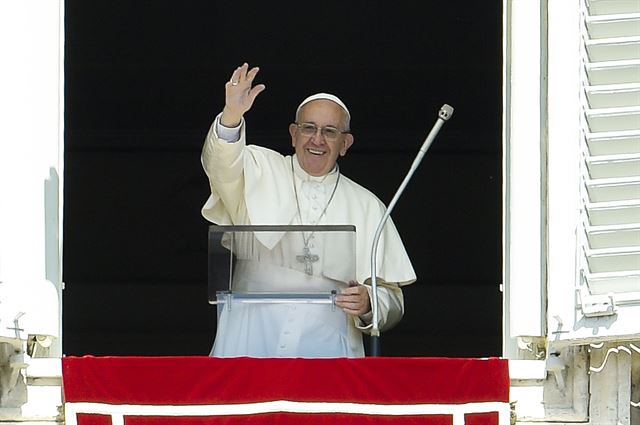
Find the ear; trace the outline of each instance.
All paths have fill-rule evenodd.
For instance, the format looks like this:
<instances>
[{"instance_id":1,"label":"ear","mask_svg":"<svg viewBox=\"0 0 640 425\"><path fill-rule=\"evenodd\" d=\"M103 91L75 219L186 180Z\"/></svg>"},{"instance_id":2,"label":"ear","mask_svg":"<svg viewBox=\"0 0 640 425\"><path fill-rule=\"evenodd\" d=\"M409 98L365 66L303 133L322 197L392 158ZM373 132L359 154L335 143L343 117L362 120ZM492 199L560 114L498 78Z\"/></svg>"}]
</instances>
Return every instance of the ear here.
<instances>
[{"instance_id":1,"label":"ear","mask_svg":"<svg viewBox=\"0 0 640 425\"><path fill-rule=\"evenodd\" d=\"M350 133L346 133L342 148L340 151L340 156L345 156L348 149L350 148L354 141L354 136Z\"/></svg>"},{"instance_id":2,"label":"ear","mask_svg":"<svg viewBox=\"0 0 640 425\"><path fill-rule=\"evenodd\" d=\"M298 129L297 125L293 123L291 123L289 127L289 131L291 138L292 146L295 147L295 139L296 133Z\"/></svg>"}]
</instances>

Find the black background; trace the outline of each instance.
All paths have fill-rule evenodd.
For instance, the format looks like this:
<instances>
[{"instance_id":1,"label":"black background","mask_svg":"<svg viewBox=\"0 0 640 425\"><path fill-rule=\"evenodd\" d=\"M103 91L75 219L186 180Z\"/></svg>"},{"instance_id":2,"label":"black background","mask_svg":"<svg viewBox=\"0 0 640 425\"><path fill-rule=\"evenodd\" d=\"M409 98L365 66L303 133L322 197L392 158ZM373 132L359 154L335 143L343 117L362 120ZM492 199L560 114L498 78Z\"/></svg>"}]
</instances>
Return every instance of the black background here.
<instances>
[{"instance_id":1,"label":"black background","mask_svg":"<svg viewBox=\"0 0 640 425\"><path fill-rule=\"evenodd\" d=\"M63 353L71 355L175 355L208 354L214 335L214 309L207 303L206 260L207 223L199 212L208 195L208 185L199 160L203 137L224 102L224 85L234 68L245 61L262 69L257 80L267 86L247 116L249 141L287 153L291 151L287 127L299 102L308 95L322 90L339 95L351 110L355 143L341 163L341 171L389 203L444 102L455 107L454 117L446 124L392 214L416 270L418 281L404 290L406 313L400 325L382 336L382 354L392 356L488 356L501 354L501 75L501 1L465 2L379 2L375 1L271 2L66 0L65 94L64 325Z\"/></svg>"}]
</instances>

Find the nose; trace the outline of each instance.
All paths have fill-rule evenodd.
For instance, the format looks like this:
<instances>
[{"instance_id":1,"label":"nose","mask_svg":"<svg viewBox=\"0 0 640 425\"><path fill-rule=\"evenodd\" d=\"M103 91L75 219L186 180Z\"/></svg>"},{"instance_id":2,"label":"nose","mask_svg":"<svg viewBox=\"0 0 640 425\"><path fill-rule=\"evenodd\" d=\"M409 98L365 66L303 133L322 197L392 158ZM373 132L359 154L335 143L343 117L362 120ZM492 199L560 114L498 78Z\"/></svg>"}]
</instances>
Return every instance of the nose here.
<instances>
[{"instance_id":1,"label":"nose","mask_svg":"<svg viewBox=\"0 0 640 425\"><path fill-rule=\"evenodd\" d=\"M315 144L318 145L324 144L326 142L323 134L322 133L322 128L317 128L315 134L311 137L310 141Z\"/></svg>"}]
</instances>

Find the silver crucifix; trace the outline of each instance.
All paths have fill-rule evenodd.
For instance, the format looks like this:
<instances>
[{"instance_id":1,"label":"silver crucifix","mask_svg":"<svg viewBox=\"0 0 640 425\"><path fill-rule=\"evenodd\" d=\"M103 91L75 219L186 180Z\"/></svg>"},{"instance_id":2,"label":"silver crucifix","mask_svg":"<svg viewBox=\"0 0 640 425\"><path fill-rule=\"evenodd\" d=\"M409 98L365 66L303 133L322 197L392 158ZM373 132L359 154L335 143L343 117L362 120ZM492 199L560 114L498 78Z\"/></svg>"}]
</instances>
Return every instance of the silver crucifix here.
<instances>
[{"instance_id":1,"label":"silver crucifix","mask_svg":"<svg viewBox=\"0 0 640 425\"><path fill-rule=\"evenodd\" d=\"M296 256L297 262L304 263L305 267L305 273L308 275L313 275L313 263L319 261L319 255L311 254L309 248L305 246L303 249L303 255Z\"/></svg>"}]
</instances>

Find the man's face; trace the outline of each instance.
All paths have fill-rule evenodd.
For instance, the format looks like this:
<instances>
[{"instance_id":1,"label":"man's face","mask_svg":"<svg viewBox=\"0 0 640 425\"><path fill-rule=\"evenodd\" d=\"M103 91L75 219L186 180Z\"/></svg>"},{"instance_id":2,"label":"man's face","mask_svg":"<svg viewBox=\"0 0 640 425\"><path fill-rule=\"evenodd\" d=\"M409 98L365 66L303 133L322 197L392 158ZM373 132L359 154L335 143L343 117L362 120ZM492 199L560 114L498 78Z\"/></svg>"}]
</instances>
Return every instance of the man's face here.
<instances>
[{"instance_id":1,"label":"man's face","mask_svg":"<svg viewBox=\"0 0 640 425\"><path fill-rule=\"evenodd\" d=\"M321 130L317 130L314 135L305 135L298 125L292 123L289 128L292 140L292 144L295 149L300 166L309 174L313 176L323 176L333 169L339 155L344 156L353 142L353 136L348 133L339 133L346 130L345 111L333 101L323 99L311 101L303 106L298 117L298 124L313 124L319 129L326 127L333 127L339 131L337 137L333 139L324 136Z\"/></svg>"}]
</instances>

